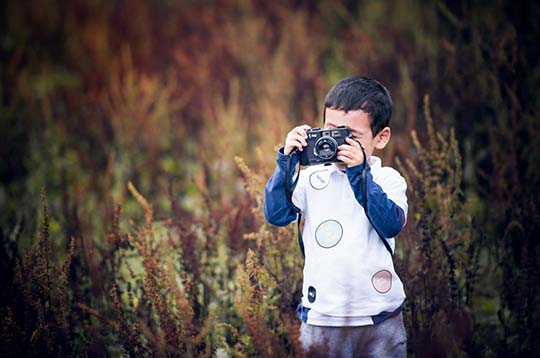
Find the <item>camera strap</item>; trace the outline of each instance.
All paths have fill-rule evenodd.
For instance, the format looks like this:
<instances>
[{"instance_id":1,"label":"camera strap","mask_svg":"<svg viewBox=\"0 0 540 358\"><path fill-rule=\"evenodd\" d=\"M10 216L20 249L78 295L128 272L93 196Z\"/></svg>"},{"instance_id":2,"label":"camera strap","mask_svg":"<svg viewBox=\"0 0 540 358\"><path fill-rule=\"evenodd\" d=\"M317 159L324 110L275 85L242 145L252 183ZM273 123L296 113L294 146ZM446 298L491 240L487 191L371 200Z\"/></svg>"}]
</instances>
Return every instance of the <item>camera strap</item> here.
<instances>
[{"instance_id":1,"label":"camera strap","mask_svg":"<svg viewBox=\"0 0 540 358\"><path fill-rule=\"evenodd\" d=\"M301 216L302 218L301 210L296 206L294 204L292 200L292 196L299 179L300 173L299 171L292 185L291 184L290 171L291 173L291 161L292 157L296 151L292 151L288 156L286 166L286 174L285 187L287 199L290 204L293 208L297 215L297 233L299 246L302 253L303 257L305 257L304 245L302 236L300 228Z\"/></svg>"},{"instance_id":2,"label":"camera strap","mask_svg":"<svg viewBox=\"0 0 540 358\"><path fill-rule=\"evenodd\" d=\"M362 145L360 145L363 153L364 159L362 173L362 189L363 205L366 216L374 229L377 233L379 237L390 254L393 257L393 252L388 242L379 232L373 223L370 217L368 212L367 199L367 191L366 178L367 164L367 160L364 149Z\"/></svg>"}]
</instances>

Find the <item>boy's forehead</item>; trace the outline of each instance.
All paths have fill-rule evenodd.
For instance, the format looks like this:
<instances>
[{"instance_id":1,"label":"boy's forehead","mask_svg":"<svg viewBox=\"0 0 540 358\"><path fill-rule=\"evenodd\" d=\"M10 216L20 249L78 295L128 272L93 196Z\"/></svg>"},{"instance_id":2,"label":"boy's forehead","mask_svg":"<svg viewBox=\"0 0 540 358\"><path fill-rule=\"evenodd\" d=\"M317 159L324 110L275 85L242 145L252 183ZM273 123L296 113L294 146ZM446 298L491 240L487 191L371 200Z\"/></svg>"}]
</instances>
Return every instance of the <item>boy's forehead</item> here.
<instances>
[{"instance_id":1,"label":"boy's forehead","mask_svg":"<svg viewBox=\"0 0 540 358\"><path fill-rule=\"evenodd\" d=\"M346 112L342 110L338 110L329 108L325 108L325 121L324 125L327 126L333 127L341 125L346 125L351 131L356 132L361 131L365 129L370 129L370 125L369 114L362 110L351 110Z\"/></svg>"}]
</instances>

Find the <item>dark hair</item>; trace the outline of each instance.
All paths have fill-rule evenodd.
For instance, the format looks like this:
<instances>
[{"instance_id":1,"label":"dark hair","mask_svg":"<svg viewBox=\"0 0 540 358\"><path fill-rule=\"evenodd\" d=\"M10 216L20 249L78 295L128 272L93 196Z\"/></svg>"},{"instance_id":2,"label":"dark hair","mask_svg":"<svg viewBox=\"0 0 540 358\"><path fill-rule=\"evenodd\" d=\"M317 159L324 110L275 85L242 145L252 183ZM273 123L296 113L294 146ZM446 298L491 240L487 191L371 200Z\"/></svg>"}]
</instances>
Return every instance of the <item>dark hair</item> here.
<instances>
[{"instance_id":1,"label":"dark hair","mask_svg":"<svg viewBox=\"0 0 540 358\"><path fill-rule=\"evenodd\" d=\"M350 110L362 110L369 114L370 121L373 137L381 131L381 130L389 125L392 112L392 100L388 90L381 84L377 81L366 77L354 76L342 79L335 84L326 95L324 103L323 120L325 120L325 109L328 108L340 110L347 112Z\"/></svg>"}]
</instances>

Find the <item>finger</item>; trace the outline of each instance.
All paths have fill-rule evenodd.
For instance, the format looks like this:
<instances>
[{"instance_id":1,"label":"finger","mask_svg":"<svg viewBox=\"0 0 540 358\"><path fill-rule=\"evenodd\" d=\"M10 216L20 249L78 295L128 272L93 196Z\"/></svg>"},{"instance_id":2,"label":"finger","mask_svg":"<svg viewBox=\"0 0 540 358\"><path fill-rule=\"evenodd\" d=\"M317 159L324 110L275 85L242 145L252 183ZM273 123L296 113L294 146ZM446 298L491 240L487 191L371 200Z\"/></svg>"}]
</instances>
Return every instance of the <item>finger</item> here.
<instances>
[{"instance_id":1,"label":"finger","mask_svg":"<svg viewBox=\"0 0 540 358\"><path fill-rule=\"evenodd\" d=\"M352 153L351 153L347 151L340 151L337 153L337 157L341 157L340 156L349 159L347 160L351 160L353 158Z\"/></svg>"},{"instance_id":2,"label":"finger","mask_svg":"<svg viewBox=\"0 0 540 358\"><path fill-rule=\"evenodd\" d=\"M346 138L347 141L347 139L352 141L352 145L357 146L358 146L359 149L364 150L365 150L365 148L363 144L358 140L350 138Z\"/></svg>"},{"instance_id":3,"label":"finger","mask_svg":"<svg viewBox=\"0 0 540 358\"><path fill-rule=\"evenodd\" d=\"M301 128L303 131L307 131L307 130L311 129L311 126L307 125L302 125L297 128Z\"/></svg>"},{"instance_id":4,"label":"finger","mask_svg":"<svg viewBox=\"0 0 540 358\"><path fill-rule=\"evenodd\" d=\"M337 153L339 156L343 156L347 158L352 161L356 162L360 162L362 159L362 155L360 152L356 151L353 151L341 150Z\"/></svg>"},{"instance_id":5,"label":"finger","mask_svg":"<svg viewBox=\"0 0 540 358\"><path fill-rule=\"evenodd\" d=\"M303 145L299 139L295 139L297 140L290 140L286 143L288 146L298 148L298 150L303 151L305 145Z\"/></svg>"},{"instance_id":6,"label":"finger","mask_svg":"<svg viewBox=\"0 0 540 358\"><path fill-rule=\"evenodd\" d=\"M307 146L307 142L302 134L296 133L291 133L289 139L292 141L296 141L300 142L303 146Z\"/></svg>"},{"instance_id":7,"label":"finger","mask_svg":"<svg viewBox=\"0 0 540 358\"><path fill-rule=\"evenodd\" d=\"M338 155L336 158L344 163L348 165L352 164L353 161L349 158L343 155Z\"/></svg>"},{"instance_id":8,"label":"finger","mask_svg":"<svg viewBox=\"0 0 540 358\"><path fill-rule=\"evenodd\" d=\"M340 152L349 153L351 154L345 154L350 158L358 158L356 159L361 160L363 159L363 155L361 150L355 147L354 147L347 145L343 145L338 148ZM342 153L337 153L340 154Z\"/></svg>"},{"instance_id":9,"label":"finger","mask_svg":"<svg viewBox=\"0 0 540 358\"><path fill-rule=\"evenodd\" d=\"M307 139L307 134L306 130L302 129L301 130L299 133L303 139Z\"/></svg>"},{"instance_id":10,"label":"finger","mask_svg":"<svg viewBox=\"0 0 540 358\"><path fill-rule=\"evenodd\" d=\"M361 161L357 159L348 157L345 155L338 154L337 159L341 161L346 164L348 168L349 168L360 165L361 163Z\"/></svg>"},{"instance_id":11,"label":"finger","mask_svg":"<svg viewBox=\"0 0 540 358\"><path fill-rule=\"evenodd\" d=\"M298 142L289 142L291 143L287 143L287 146L292 148L293 149L298 149L299 151L303 151L304 146L302 146L302 144Z\"/></svg>"},{"instance_id":12,"label":"finger","mask_svg":"<svg viewBox=\"0 0 540 358\"><path fill-rule=\"evenodd\" d=\"M360 142L356 140L349 137L346 137L345 139L347 142L348 143L353 146L359 149L360 149L361 144L360 143Z\"/></svg>"},{"instance_id":13,"label":"finger","mask_svg":"<svg viewBox=\"0 0 540 358\"><path fill-rule=\"evenodd\" d=\"M295 127L294 129L290 131L287 135L288 138L293 138L300 137L305 138L307 137L307 133L306 135L305 131L298 127Z\"/></svg>"},{"instance_id":14,"label":"finger","mask_svg":"<svg viewBox=\"0 0 540 358\"><path fill-rule=\"evenodd\" d=\"M304 148L299 142L289 142L291 143L287 143L285 147L290 149L286 150L288 149L285 150L285 154L288 154L294 151L294 150L303 151L303 147Z\"/></svg>"},{"instance_id":15,"label":"finger","mask_svg":"<svg viewBox=\"0 0 540 358\"><path fill-rule=\"evenodd\" d=\"M312 128L308 125L303 125L295 128L297 133L299 133L303 138L307 138L307 134L306 131Z\"/></svg>"},{"instance_id":16,"label":"finger","mask_svg":"<svg viewBox=\"0 0 540 358\"><path fill-rule=\"evenodd\" d=\"M349 145L345 144L343 144L338 147L339 150L354 152L359 152L359 148Z\"/></svg>"}]
</instances>

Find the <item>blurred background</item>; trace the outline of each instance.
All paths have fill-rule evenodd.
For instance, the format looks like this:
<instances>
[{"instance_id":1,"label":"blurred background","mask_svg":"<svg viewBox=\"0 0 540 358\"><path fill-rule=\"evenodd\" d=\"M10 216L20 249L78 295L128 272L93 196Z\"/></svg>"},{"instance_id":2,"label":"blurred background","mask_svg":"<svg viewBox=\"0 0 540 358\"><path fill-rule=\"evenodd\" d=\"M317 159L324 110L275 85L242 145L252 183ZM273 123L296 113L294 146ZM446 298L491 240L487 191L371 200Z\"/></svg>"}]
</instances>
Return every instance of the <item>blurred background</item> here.
<instances>
[{"instance_id":1,"label":"blurred background","mask_svg":"<svg viewBox=\"0 0 540 358\"><path fill-rule=\"evenodd\" d=\"M409 356L475 356L488 357L527 356L540 350L540 176L537 160L540 156L540 3L533 1L306 1L39 0L2 2L0 45L0 243L0 339L3 356L201 356L262 357L300 356L295 308L301 294L302 261L294 225L278 229L265 223L262 213L263 187L274 168L276 151L291 127L304 123L320 126L323 98L331 86L342 77L362 74L386 84L394 99L391 145L380 154L385 165L395 166L408 180L410 204L406 229L398 236L395 263L408 295L405 312Z\"/></svg>"}]
</instances>

